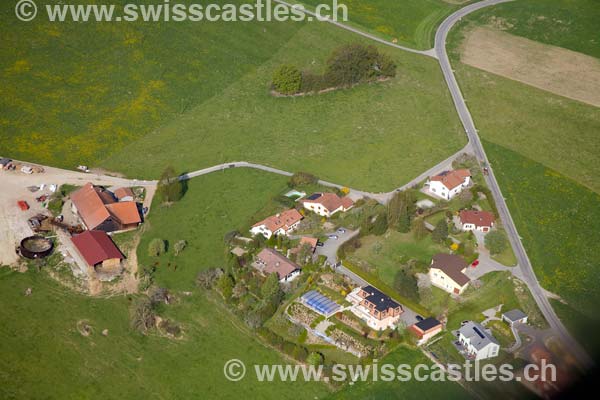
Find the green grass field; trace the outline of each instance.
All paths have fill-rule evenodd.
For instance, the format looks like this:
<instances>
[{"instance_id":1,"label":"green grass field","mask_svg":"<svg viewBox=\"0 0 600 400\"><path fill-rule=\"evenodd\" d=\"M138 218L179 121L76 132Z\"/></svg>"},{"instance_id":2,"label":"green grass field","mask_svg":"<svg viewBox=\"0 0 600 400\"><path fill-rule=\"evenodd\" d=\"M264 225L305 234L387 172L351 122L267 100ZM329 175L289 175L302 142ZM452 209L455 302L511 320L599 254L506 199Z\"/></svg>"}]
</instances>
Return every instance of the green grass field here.
<instances>
[{"instance_id":1,"label":"green grass field","mask_svg":"<svg viewBox=\"0 0 600 400\"><path fill-rule=\"evenodd\" d=\"M388 190L411 179L432 165L459 150L466 143L435 60L391 49L381 48L398 62L398 77L389 81L307 97L277 98L269 94L269 83L274 69L283 62L318 71L322 68L331 51L341 44L359 40L357 36L326 24L313 23L305 26L267 62L217 95L139 141L133 143L103 162L110 170L122 170L133 176L151 177L158 175L165 164L172 162L179 171L197 169L232 160L245 160L263 163L290 171L305 170L330 181L367 190L379 191ZM319 46L306 46L316 42Z\"/></svg>"},{"instance_id":2,"label":"green grass field","mask_svg":"<svg viewBox=\"0 0 600 400\"><path fill-rule=\"evenodd\" d=\"M443 19L458 7L454 4L441 0L344 0L337 2L347 6L349 19L347 23L377 35L388 40L396 39L399 44L423 50L432 48L436 28ZM300 2L312 6L323 4L332 4L332 0L303 0Z\"/></svg>"},{"instance_id":3,"label":"green grass field","mask_svg":"<svg viewBox=\"0 0 600 400\"><path fill-rule=\"evenodd\" d=\"M0 63L1 123L5 133L0 142L0 154L41 163L70 168L80 164L102 167L136 177L156 178L170 162L180 171L188 171L227 161L244 160L259 162L290 170L308 170L326 179L368 190L391 190L460 149L466 142L436 61L386 47L381 48L398 62L398 77L389 81L305 98L273 98L268 91L273 70L283 62L320 72L333 49L345 43L361 41L359 36L325 23L291 23L63 24L26 24L14 22L12 5L4 4L0 8L9 22L1 27L5 39Z\"/></svg>"},{"instance_id":4,"label":"green grass field","mask_svg":"<svg viewBox=\"0 0 600 400\"><path fill-rule=\"evenodd\" d=\"M448 252L449 250L443 246L432 242L430 234L420 241L416 241L411 233L404 234L396 231L390 230L383 236L368 236L360 239L362 246L351 255L350 260L358 259L366 261L377 269L378 276L388 285L393 286L396 273L398 272L401 265L405 264L411 259L415 259L424 263L429 264L433 255L443 252Z\"/></svg>"},{"instance_id":5,"label":"green grass field","mask_svg":"<svg viewBox=\"0 0 600 400\"><path fill-rule=\"evenodd\" d=\"M600 261L594 249L600 237L600 216L598 212L600 204L600 169L597 162L600 146L595 134L600 128L600 110L523 84L466 66L457 61L461 36L460 29L473 21L468 20L452 33L450 41L457 78L467 101L493 167L529 256L542 286L560 295L575 309L590 316L595 315L595 304L600 298L600 279L594 268ZM585 31L576 36L584 41Z\"/></svg>"},{"instance_id":6,"label":"green grass field","mask_svg":"<svg viewBox=\"0 0 600 400\"><path fill-rule=\"evenodd\" d=\"M176 304L162 307L161 314L182 324L185 337L181 340L171 340L154 335L142 336L129 329L129 297L120 296L104 299L81 296L54 282L43 272L14 273L5 268L0 269L0 317L3 322L0 327L0 399L43 398L69 399L92 398L191 398L201 393L207 398L237 398L242 391L250 398L292 398L301 393L304 399L320 398L328 392L325 386L317 383L257 383L254 378L231 384L223 376L223 365L229 359L238 358L248 363L282 363L278 354L255 340L250 332L224 307L212 301L193 286L196 273L203 268L221 266L225 258L224 233L241 225L272 196L286 187L283 178L250 170L237 170L195 179L183 200L169 208L154 205L139 251L142 264L146 262L146 243L159 231L162 238L171 240L186 239L189 245L176 260L178 267L175 272L166 268L167 257L160 259L155 279L156 284L170 288L178 296ZM79 320L86 320L93 328L93 334L85 338L76 329ZM34 289L30 297L23 296L27 287ZM182 295L181 290L192 291L191 296ZM102 329L110 330L107 337L101 335Z\"/></svg>"},{"instance_id":7,"label":"green grass field","mask_svg":"<svg viewBox=\"0 0 600 400\"><path fill-rule=\"evenodd\" d=\"M542 286L564 298L572 307L591 316L597 315L594 308L600 299L600 276L595 269L600 262L599 254L594 250L600 240L600 195L557 172L506 148L489 142L484 142L489 157L494 166L494 170L501 186L526 249Z\"/></svg>"},{"instance_id":8,"label":"green grass field","mask_svg":"<svg viewBox=\"0 0 600 400\"><path fill-rule=\"evenodd\" d=\"M187 110L205 101L266 61L301 28L303 24L265 23L127 23L115 24L49 23L39 18L32 24L20 22L14 15L14 3L3 2L0 6L2 44L0 62L0 106L2 113L0 124L4 133L0 141L0 154L72 169L80 164L97 165L101 159L179 116ZM89 4L82 0L75 0L69 4ZM111 4L125 4L127 0L117 0Z\"/></svg>"},{"instance_id":9,"label":"green grass field","mask_svg":"<svg viewBox=\"0 0 600 400\"><path fill-rule=\"evenodd\" d=\"M513 34L543 43L562 47L596 57L600 57L600 41L598 41L598 22L600 18L600 8L596 0L519 0L484 9L469 16L468 20L474 20L482 24L489 24Z\"/></svg>"},{"instance_id":10,"label":"green grass field","mask_svg":"<svg viewBox=\"0 0 600 400\"><path fill-rule=\"evenodd\" d=\"M0 287L2 291L0 314L3 322L0 326L0 399L45 398L49 399L148 398L192 398L201 393L206 398L237 399L241 390L250 398L291 398L302 392L305 398L322 397L328 390L320 384L288 383L257 383L253 378L233 384L225 379L222 372L224 363L231 358L239 358L248 363L282 363L281 359L275 351L266 348L255 340L236 322L231 320L227 311L220 309L198 292L189 297L180 296L177 304L163 313L183 324L185 338L179 342L152 335L143 337L129 329L128 297L100 299L76 295L53 281L44 273L29 272L25 274L14 273L4 268L0 270ZM86 320L93 328L92 335L85 337L76 329L79 320ZM34 289L30 298L22 295L27 287ZM102 329L109 329L108 336L101 336Z\"/></svg>"},{"instance_id":11,"label":"green grass field","mask_svg":"<svg viewBox=\"0 0 600 400\"><path fill-rule=\"evenodd\" d=\"M413 379L405 382L398 381L388 382L383 381L373 382L358 382L342 390L329 397L332 399L359 399L364 400L387 399L464 399L472 397L468 392L456 383L450 382L437 382L429 381L419 382ZM387 363L395 365L407 364L411 365L422 364L432 365L431 361L423 355L420 351L401 346L378 362L379 365Z\"/></svg>"}]
</instances>

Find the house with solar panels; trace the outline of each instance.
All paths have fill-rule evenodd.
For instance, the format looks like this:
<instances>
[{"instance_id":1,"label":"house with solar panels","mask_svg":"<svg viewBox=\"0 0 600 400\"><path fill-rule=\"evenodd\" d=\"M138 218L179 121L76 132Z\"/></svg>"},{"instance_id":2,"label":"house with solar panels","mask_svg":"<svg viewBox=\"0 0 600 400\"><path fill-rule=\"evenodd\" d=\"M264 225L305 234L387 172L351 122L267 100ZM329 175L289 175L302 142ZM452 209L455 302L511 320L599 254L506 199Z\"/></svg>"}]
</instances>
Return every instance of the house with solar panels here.
<instances>
[{"instance_id":1,"label":"house with solar panels","mask_svg":"<svg viewBox=\"0 0 600 400\"><path fill-rule=\"evenodd\" d=\"M302 304L327 318L333 315L343 308L338 304L326 296L315 290L311 290L300 297L300 301Z\"/></svg>"},{"instance_id":2,"label":"house with solar panels","mask_svg":"<svg viewBox=\"0 0 600 400\"><path fill-rule=\"evenodd\" d=\"M465 322L458 331L458 343L461 347L460 349L462 354L468 359L480 360L494 357L498 355L500 347L498 341L492 336L490 332L481 325L473 321Z\"/></svg>"},{"instance_id":3,"label":"house with solar panels","mask_svg":"<svg viewBox=\"0 0 600 400\"><path fill-rule=\"evenodd\" d=\"M401 305L371 285L368 285L362 288L356 288L345 298L354 305L350 309L353 313L366 322L369 327L376 330L384 330L388 328L394 329L400 317L404 310Z\"/></svg>"}]
</instances>

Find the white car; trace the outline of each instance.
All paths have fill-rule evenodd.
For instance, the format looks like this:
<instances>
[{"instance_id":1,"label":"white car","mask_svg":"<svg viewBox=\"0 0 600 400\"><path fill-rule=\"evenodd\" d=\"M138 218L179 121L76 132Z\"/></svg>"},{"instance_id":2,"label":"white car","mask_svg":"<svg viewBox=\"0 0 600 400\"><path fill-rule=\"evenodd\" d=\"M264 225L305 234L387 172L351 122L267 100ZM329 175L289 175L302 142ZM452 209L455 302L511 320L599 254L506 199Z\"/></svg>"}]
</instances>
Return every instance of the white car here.
<instances>
[{"instance_id":1,"label":"white car","mask_svg":"<svg viewBox=\"0 0 600 400\"><path fill-rule=\"evenodd\" d=\"M33 169L29 166L22 166L21 168L21 172L25 173L26 174L31 174L33 173Z\"/></svg>"}]
</instances>

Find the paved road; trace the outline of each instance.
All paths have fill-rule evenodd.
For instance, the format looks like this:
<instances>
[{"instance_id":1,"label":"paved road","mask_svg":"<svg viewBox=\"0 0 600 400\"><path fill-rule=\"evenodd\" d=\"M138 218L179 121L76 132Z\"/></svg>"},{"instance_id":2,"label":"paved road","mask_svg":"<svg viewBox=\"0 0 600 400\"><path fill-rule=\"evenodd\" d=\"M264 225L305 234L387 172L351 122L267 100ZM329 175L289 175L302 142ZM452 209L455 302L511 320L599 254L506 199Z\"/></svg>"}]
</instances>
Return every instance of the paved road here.
<instances>
[{"instance_id":1,"label":"paved road","mask_svg":"<svg viewBox=\"0 0 600 400\"><path fill-rule=\"evenodd\" d=\"M593 366L593 361L581 346L573 339L557 316L550 304L533 271L531 263L527 255L496 179L492 169L486 180L497 205L499 215L502 220L517 258L525 282L529 287L537 303L546 319L568 349L576 358L585 369ZM466 6L449 16L439 27L435 37L435 49L443 73L459 116L473 149L475 155L489 166L488 160L473 121L454 75L446 50L446 41L448 33L453 26L463 17L482 8L506 2L513 0L488 0Z\"/></svg>"},{"instance_id":2,"label":"paved road","mask_svg":"<svg viewBox=\"0 0 600 400\"><path fill-rule=\"evenodd\" d=\"M316 254L326 256L329 264L334 265L338 262L337 254L340 247L345 243L354 237L359 234L359 230L352 231L345 228L345 233L333 232L326 234L329 235L334 235L338 236L338 239L328 239L324 242L323 246L317 247Z\"/></svg>"},{"instance_id":3,"label":"paved road","mask_svg":"<svg viewBox=\"0 0 600 400\"><path fill-rule=\"evenodd\" d=\"M367 38L385 45L393 47L409 52L427 56L435 58L437 57L434 49L424 50L419 50L403 46L387 41L376 36L362 31L358 29L352 27L346 24L328 19L326 21L336 26ZM286 5L289 7L293 7L293 4L282 0L274 0L274 2ZM302 11L311 17L318 18L314 12L306 9Z\"/></svg>"}]
</instances>

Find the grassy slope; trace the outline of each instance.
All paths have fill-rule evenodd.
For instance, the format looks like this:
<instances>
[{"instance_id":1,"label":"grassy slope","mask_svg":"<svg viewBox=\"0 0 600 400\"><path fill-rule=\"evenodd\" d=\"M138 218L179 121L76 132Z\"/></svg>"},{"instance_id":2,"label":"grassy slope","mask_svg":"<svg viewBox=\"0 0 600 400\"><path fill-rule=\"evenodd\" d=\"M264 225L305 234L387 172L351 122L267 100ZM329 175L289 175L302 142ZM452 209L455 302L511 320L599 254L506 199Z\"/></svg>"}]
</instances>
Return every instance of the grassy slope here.
<instances>
[{"instance_id":1,"label":"grassy slope","mask_svg":"<svg viewBox=\"0 0 600 400\"><path fill-rule=\"evenodd\" d=\"M442 0L345 0L337 2L348 6L348 23L388 40L397 39L399 44L419 49L430 49L433 45L435 30L444 17L448 15L458 7ZM302 2L311 6L322 4L332 4L331 0L303 0Z\"/></svg>"},{"instance_id":2,"label":"grassy slope","mask_svg":"<svg viewBox=\"0 0 600 400\"><path fill-rule=\"evenodd\" d=\"M594 268L600 260L592 250L599 239L600 215L597 211L600 204L600 183L597 159L600 149L595 133L600 129L600 110L535 88L465 66L457 61L461 35L459 30L454 30L451 39L452 55L458 78L497 176L529 255L542 285L562 296L581 312L592 316L595 302L600 298L600 282ZM480 14L476 14L469 23L480 20ZM523 13L520 17L526 19L528 14Z\"/></svg>"},{"instance_id":3,"label":"grassy slope","mask_svg":"<svg viewBox=\"0 0 600 400\"><path fill-rule=\"evenodd\" d=\"M466 143L435 60L387 48L383 50L395 58L398 64L398 77L389 81L313 96L290 98L275 98L269 94L269 83L274 69L282 63L292 63L301 67L319 71L332 50L343 43L358 41L359 37L327 24L313 23L305 26L268 62L205 103L189 111L179 119L130 146L105 162L109 169L124 169L130 175L150 177L158 175L166 163L173 163L178 170L190 170L228 161L240 159L264 163L291 171L306 170L328 180L367 190L387 190L409 180L427 168L458 150Z\"/></svg>"},{"instance_id":4,"label":"grassy slope","mask_svg":"<svg viewBox=\"0 0 600 400\"><path fill-rule=\"evenodd\" d=\"M303 25L288 23L128 23L114 24L48 23L39 19L30 24L20 22L14 16L14 3L2 2L0 9L2 43L0 47L0 124L3 134L0 139L0 154L73 169L78 164L96 165L100 159L179 116L183 112L208 99L270 58ZM90 3L82 0L76 0L69 4ZM120 0L111 4L128 3Z\"/></svg>"},{"instance_id":5,"label":"grassy slope","mask_svg":"<svg viewBox=\"0 0 600 400\"><path fill-rule=\"evenodd\" d=\"M361 239L362 246L352 254L351 260L355 257L366 261L371 265L376 267L380 278L389 285L393 287L395 276L401 265L406 263L410 259L415 259L425 263L429 263L433 255L442 252L447 252L448 249L432 242L430 235L420 241L416 241L411 233L404 234L391 230L381 237L375 236L368 236Z\"/></svg>"},{"instance_id":6,"label":"grassy slope","mask_svg":"<svg viewBox=\"0 0 600 400\"><path fill-rule=\"evenodd\" d=\"M212 267L224 267L226 248L223 238L227 232L238 229L247 224L254 213L263 208L270 198L286 189L286 178L264 172L247 169L234 169L193 179L186 194L182 200L169 207L156 206L148 219L148 223L138 249L138 257L141 265L148 266L159 263L156 274L157 283L185 291L192 288L197 273L202 269ZM148 256L147 251L148 243L155 238L166 239L171 246L178 240L186 240L188 244L184 252L175 258L171 251L157 259ZM168 268L169 261L173 267Z\"/></svg>"},{"instance_id":7,"label":"grassy slope","mask_svg":"<svg viewBox=\"0 0 600 400\"><path fill-rule=\"evenodd\" d=\"M0 315L3 322L0 328L0 397L4 399L45 398L49 399L150 398L193 398L200 393L209 398L236 399L241 390L252 398L291 398L300 392L311 398L325 394L326 390L318 384L288 383L259 384L249 379L233 384L223 378L222 367L228 359L239 358L248 363L278 363L282 360L275 352L267 349L232 324L226 312L215 310L214 305L196 292L192 297L182 297L181 302L168 311L168 315L184 324L186 338L182 341L172 341L155 336L143 337L129 330L128 298L94 299L73 294L43 274L32 272L20 274L1 269L0 274L0 285L2 292ZM76 329L77 321L86 319L94 330L91 336L85 338ZM22 296L27 287L33 287L33 295L29 297ZM103 329L110 330L107 338L99 334Z\"/></svg>"},{"instance_id":8,"label":"grassy slope","mask_svg":"<svg viewBox=\"0 0 600 400\"><path fill-rule=\"evenodd\" d=\"M600 196L555 171L496 144L485 142L485 146L516 223L541 285L560 295L574 307L591 315L595 314L595 306L600 299L600 277L596 269L600 261L600 255L594 250L600 240Z\"/></svg>"},{"instance_id":9,"label":"grassy slope","mask_svg":"<svg viewBox=\"0 0 600 400\"><path fill-rule=\"evenodd\" d=\"M175 163L180 170L189 170L233 159L250 159L290 169L308 169L332 180L373 190L390 190L461 148L465 140L435 60L385 48L399 63L398 78L388 82L306 98L276 99L269 95L268 88L273 69L283 61L319 71L332 49L343 43L358 41L359 36L324 23L268 23L76 24L15 23L12 7L5 3L0 10L9 23L2 25L3 42L0 65L1 125L5 133L0 141L0 154L70 168L83 163L155 179L167 163Z\"/></svg>"},{"instance_id":10,"label":"grassy slope","mask_svg":"<svg viewBox=\"0 0 600 400\"><path fill-rule=\"evenodd\" d=\"M387 399L463 399L470 398L469 393L456 383L424 381L425 382L419 382L414 379L406 382L395 381L393 382L359 382L345 388L330 397L333 399L359 399L364 400ZM404 364L414 365L419 364L423 364L432 365L431 361L424 356L420 351L402 347L399 348L381 360L379 360L379 365L390 363L396 366Z\"/></svg>"},{"instance_id":11,"label":"grassy slope","mask_svg":"<svg viewBox=\"0 0 600 400\"><path fill-rule=\"evenodd\" d=\"M597 0L520 0L498 5L476 14L477 17L470 16L469 18L485 24L490 23L496 17L496 23L491 24L500 27L510 33L528 38L539 42L562 47L596 57L600 57L600 42L598 38L598 22L600 18L600 9Z\"/></svg>"},{"instance_id":12,"label":"grassy slope","mask_svg":"<svg viewBox=\"0 0 600 400\"><path fill-rule=\"evenodd\" d=\"M149 219L150 229L144 236L140 252L143 260L145 245L157 229L165 239L188 239L189 245L177 260L179 267L176 272L165 270L161 260L156 277L156 283L177 290L192 290L192 296L178 295L179 303L164 307L162 314L183 324L185 340L173 341L154 336L143 337L129 330L128 297L96 299L74 294L55 283L42 273L17 274L5 269L0 270L0 317L3 321L0 327L0 398L189 398L202 394L208 398L236 398L241 391L251 398L291 398L300 393L307 398L319 397L327 392L320 384L282 383L259 384L252 378L234 384L225 380L222 371L225 360L238 358L248 363L279 363L282 359L273 351L265 348L248 334L240 323L193 288L193 279L200 268L220 265L224 258L223 233L242 224L272 195L285 187L283 179L269 174L246 170L237 170L196 179L192 182L185 199L168 209L154 207ZM83 337L76 330L77 320L87 319L95 331L90 337ZM22 295L28 286L34 289L30 298ZM99 333L106 328L110 330L106 338Z\"/></svg>"}]
</instances>

